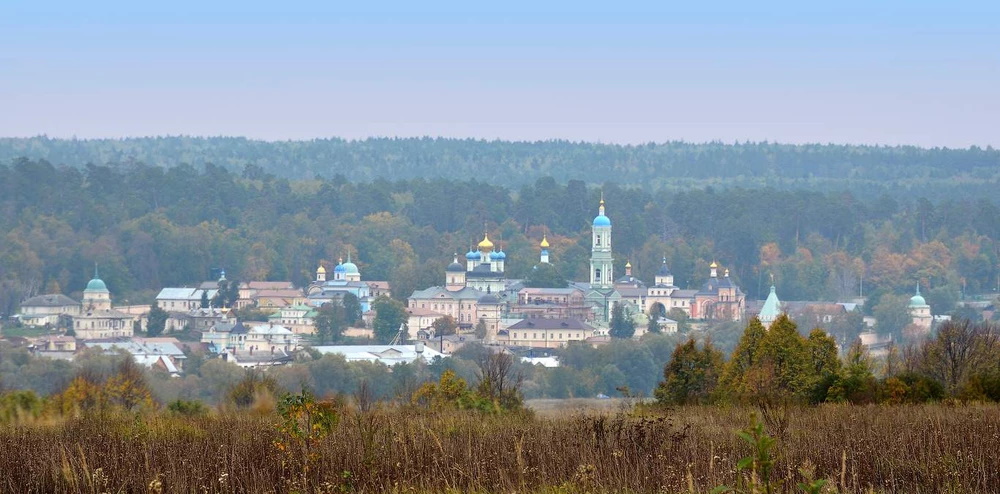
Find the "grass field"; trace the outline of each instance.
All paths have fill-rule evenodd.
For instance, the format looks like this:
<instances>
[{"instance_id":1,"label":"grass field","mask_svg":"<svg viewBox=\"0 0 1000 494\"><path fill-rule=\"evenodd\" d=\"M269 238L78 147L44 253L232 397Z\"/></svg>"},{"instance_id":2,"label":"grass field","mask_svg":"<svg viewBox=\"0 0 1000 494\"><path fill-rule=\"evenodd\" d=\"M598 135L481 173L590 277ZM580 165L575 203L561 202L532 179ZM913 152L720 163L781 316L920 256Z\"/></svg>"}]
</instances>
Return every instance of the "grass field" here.
<instances>
[{"instance_id":1,"label":"grass field","mask_svg":"<svg viewBox=\"0 0 1000 494\"><path fill-rule=\"evenodd\" d=\"M305 450L312 459L304 462L275 445L284 442L272 413L213 414L197 418L113 414L42 423L0 426L0 489L4 492L673 492L708 492L715 486L739 482L735 464L751 450L734 432L746 426L754 409L742 407L683 407L655 416L579 413L565 407L551 407L535 415L486 416L473 412L432 413L403 407L362 413L345 411L332 433ZM1000 407L994 405L844 406L768 411L770 434L777 438L774 480L785 482L780 492L792 492L801 467L812 468L817 476L829 479L828 492L997 492L1000 488Z\"/></svg>"}]
</instances>

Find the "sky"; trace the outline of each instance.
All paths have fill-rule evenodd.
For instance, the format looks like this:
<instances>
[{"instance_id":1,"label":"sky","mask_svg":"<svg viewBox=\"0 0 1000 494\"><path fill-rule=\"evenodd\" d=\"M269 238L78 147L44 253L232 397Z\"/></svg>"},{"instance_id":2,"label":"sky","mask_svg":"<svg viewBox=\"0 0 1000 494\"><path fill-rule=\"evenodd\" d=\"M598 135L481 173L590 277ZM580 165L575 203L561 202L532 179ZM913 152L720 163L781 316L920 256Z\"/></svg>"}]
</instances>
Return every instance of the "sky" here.
<instances>
[{"instance_id":1,"label":"sky","mask_svg":"<svg viewBox=\"0 0 1000 494\"><path fill-rule=\"evenodd\" d=\"M385 136L441 136L534 141L552 139L617 143L685 141L774 141L792 143L908 144L929 147L1000 146L1000 2L847 1L829 2L541 2L351 2L75 1L0 1L0 136L111 138L157 135L238 136L269 140Z\"/></svg>"}]
</instances>

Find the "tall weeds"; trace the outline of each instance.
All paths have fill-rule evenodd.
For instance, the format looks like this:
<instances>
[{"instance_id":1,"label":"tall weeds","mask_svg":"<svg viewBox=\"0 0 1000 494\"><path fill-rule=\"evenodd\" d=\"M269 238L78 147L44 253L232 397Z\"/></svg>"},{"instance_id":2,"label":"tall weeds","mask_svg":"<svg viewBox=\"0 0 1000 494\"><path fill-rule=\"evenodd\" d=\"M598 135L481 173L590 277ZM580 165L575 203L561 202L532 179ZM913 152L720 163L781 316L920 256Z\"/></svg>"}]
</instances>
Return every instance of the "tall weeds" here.
<instances>
[{"instance_id":1,"label":"tall weeds","mask_svg":"<svg viewBox=\"0 0 1000 494\"><path fill-rule=\"evenodd\" d=\"M661 416L600 416L578 415L555 418L496 415L457 410L426 412L409 407L375 408L365 411L345 409L340 420L309 446L310 492L708 492L717 485L737 485L744 474L737 467L738 461L755 453L751 445L736 435L754 411L739 407L679 407ZM87 414L53 423L26 423L0 426L0 492L283 492L302 471L289 462L288 453L273 446L284 441L277 416L238 412L188 416L163 412L147 415L124 413ZM835 406L789 409L785 433L774 445L774 484L790 488L824 478L830 492L992 492L1000 487L1000 407L995 405Z\"/></svg>"}]
</instances>

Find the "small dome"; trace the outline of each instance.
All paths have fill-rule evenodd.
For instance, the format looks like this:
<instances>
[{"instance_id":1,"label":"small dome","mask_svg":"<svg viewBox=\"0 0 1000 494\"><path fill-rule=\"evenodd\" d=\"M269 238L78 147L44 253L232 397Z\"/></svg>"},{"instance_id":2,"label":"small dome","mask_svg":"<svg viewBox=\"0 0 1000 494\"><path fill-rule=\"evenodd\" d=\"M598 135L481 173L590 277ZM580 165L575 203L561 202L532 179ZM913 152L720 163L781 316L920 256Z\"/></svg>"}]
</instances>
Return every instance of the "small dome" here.
<instances>
[{"instance_id":1,"label":"small dome","mask_svg":"<svg viewBox=\"0 0 1000 494\"><path fill-rule=\"evenodd\" d=\"M469 260L479 260L481 259L481 255L479 252L475 251L471 251L466 254L466 259Z\"/></svg>"},{"instance_id":2,"label":"small dome","mask_svg":"<svg viewBox=\"0 0 1000 494\"><path fill-rule=\"evenodd\" d=\"M909 306L913 307L916 306L923 306L927 305L925 300L920 293L919 285L918 283L915 294L910 300Z\"/></svg>"},{"instance_id":3,"label":"small dome","mask_svg":"<svg viewBox=\"0 0 1000 494\"><path fill-rule=\"evenodd\" d=\"M325 268L321 265L320 265L317 270L317 273L320 274L325 274L326 272Z\"/></svg>"},{"instance_id":4,"label":"small dome","mask_svg":"<svg viewBox=\"0 0 1000 494\"><path fill-rule=\"evenodd\" d=\"M358 268L354 263L349 261L349 262L343 264L343 271L348 274L355 274L359 273L359 269Z\"/></svg>"},{"instance_id":5,"label":"small dome","mask_svg":"<svg viewBox=\"0 0 1000 494\"><path fill-rule=\"evenodd\" d=\"M498 251L494 251L489 254L489 258L492 260L499 260L500 258L500 254Z\"/></svg>"},{"instance_id":6,"label":"small dome","mask_svg":"<svg viewBox=\"0 0 1000 494\"><path fill-rule=\"evenodd\" d=\"M341 273L345 272L345 267L343 263L342 262L335 266L334 271L336 273Z\"/></svg>"},{"instance_id":7,"label":"small dome","mask_svg":"<svg viewBox=\"0 0 1000 494\"><path fill-rule=\"evenodd\" d=\"M710 268L714 268L713 269L718 267L717 263L714 261L710 264Z\"/></svg>"},{"instance_id":8,"label":"small dome","mask_svg":"<svg viewBox=\"0 0 1000 494\"><path fill-rule=\"evenodd\" d=\"M484 295L478 299L478 303L483 305L487 305L491 304L494 305L502 303L495 295L489 293Z\"/></svg>"},{"instance_id":9,"label":"small dome","mask_svg":"<svg viewBox=\"0 0 1000 494\"><path fill-rule=\"evenodd\" d=\"M540 244L540 247L544 249L547 249L550 245L548 241L547 242L547 238L544 234L543 237L543 238Z\"/></svg>"},{"instance_id":10,"label":"small dome","mask_svg":"<svg viewBox=\"0 0 1000 494\"><path fill-rule=\"evenodd\" d=\"M631 261L627 261L625 267L627 268L631 268L632 266L630 262Z\"/></svg>"},{"instance_id":11,"label":"small dome","mask_svg":"<svg viewBox=\"0 0 1000 494\"><path fill-rule=\"evenodd\" d=\"M496 259L501 260L505 260L506 258L506 253L501 250L496 253L497 256Z\"/></svg>"},{"instance_id":12,"label":"small dome","mask_svg":"<svg viewBox=\"0 0 1000 494\"><path fill-rule=\"evenodd\" d=\"M87 283L86 291L108 291L106 285L102 280L98 278L94 278Z\"/></svg>"},{"instance_id":13,"label":"small dome","mask_svg":"<svg viewBox=\"0 0 1000 494\"><path fill-rule=\"evenodd\" d=\"M594 218L593 226L598 227L610 227L611 223L610 219L606 216L602 214Z\"/></svg>"},{"instance_id":14,"label":"small dome","mask_svg":"<svg viewBox=\"0 0 1000 494\"><path fill-rule=\"evenodd\" d=\"M488 238L488 234L484 234L484 238L478 245L481 251L482 250L488 250L493 249L494 245Z\"/></svg>"},{"instance_id":15,"label":"small dome","mask_svg":"<svg viewBox=\"0 0 1000 494\"><path fill-rule=\"evenodd\" d=\"M458 264L457 260L448 265L446 269L446 271L451 272L461 272L465 271L465 269L459 262Z\"/></svg>"}]
</instances>

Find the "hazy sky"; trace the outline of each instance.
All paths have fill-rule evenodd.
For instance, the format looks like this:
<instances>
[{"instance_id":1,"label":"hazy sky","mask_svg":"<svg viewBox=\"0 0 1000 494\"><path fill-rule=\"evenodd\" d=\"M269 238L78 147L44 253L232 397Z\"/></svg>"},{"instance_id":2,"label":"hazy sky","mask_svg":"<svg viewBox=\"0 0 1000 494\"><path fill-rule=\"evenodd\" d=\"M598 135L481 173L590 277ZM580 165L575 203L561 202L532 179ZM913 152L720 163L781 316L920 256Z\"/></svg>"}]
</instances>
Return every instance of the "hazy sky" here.
<instances>
[{"instance_id":1,"label":"hazy sky","mask_svg":"<svg viewBox=\"0 0 1000 494\"><path fill-rule=\"evenodd\" d=\"M266 139L427 135L531 140L557 138L609 142L740 140L905 144L954 147L1000 145L1000 2L843 1L831 2L710 2L455 2L416 6L425 2L142 2L0 1L0 136L118 137L165 134L238 135Z\"/></svg>"}]
</instances>

